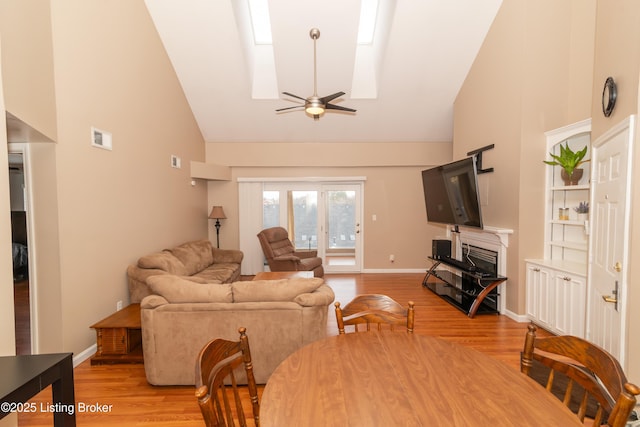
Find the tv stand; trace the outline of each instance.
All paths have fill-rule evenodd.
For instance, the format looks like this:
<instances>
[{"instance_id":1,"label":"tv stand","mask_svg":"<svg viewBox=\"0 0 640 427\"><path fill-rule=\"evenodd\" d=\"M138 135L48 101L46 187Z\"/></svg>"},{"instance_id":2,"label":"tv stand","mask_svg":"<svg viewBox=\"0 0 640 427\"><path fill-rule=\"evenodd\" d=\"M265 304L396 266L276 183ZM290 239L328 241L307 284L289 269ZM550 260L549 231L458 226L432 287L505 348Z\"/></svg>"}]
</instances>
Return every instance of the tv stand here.
<instances>
[{"instance_id":1,"label":"tv stand","mask_svg":"<svg viewBox=\"0 0 640 427\"><path fill-rule=\"evenodd\" d=\"M494 313L499 313L497 286L506 281L506 277L493 275L487 276L485 272L469 272L457 265L448 263L444 260L429 258L433 262L423 280L422 285L426 287L472 318L477 314ZM449 267L449 269L436 269L441 265Z\"/></svg>"}]
</instances>

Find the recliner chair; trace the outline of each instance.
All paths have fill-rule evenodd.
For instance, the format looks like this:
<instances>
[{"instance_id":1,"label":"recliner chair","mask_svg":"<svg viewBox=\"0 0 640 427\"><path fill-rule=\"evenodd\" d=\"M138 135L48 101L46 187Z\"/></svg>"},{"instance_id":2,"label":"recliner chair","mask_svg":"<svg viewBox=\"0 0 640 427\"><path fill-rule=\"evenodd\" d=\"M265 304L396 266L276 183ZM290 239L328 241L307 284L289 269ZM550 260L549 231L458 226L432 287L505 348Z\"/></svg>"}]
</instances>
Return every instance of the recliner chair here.
<instances>
[{"instance_id":1,"label":"recliner chair","mask_svg":"<svg viewBox=\"0 0 640 427\"><path fill-rule=\"evenodd\" d=\"M324 271L321 258L317 256L317 251L313 250L297 251L289 239L287 230L281 227L273 227L261 231L257 236L259 240L271 271L313 271L315 277L323 277Z\"/></svg>"}]
</instances>

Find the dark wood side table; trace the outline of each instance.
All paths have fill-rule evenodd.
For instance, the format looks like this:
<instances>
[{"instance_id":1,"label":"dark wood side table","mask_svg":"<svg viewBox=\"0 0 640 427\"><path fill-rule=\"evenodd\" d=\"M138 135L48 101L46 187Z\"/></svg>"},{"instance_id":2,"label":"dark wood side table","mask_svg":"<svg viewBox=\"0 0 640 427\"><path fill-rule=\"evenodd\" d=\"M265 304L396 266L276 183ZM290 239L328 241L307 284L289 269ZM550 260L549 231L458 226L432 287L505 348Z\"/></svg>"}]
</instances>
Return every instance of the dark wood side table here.
<instances>
[{"instance_id":1,"label":"dark wood side table","mask_svg":"<svg viewBox=\"0 0 640 427\"><path fill-rule=\"evenodd\" d=\"M42 409L25 402L48 386L52 385L52 405L50 409L53 413L54 426L61 427L71 427L76 426L75 409L75 400L72 353L24 355L0 357L0 409L0 419L13 412L23 412L28 411L37 412Z\"/></svg>"},{"instance_id":2,"label":"dark wood side table","mask_svg":"<svg viewBox=\"0 0 640 427\"><path fill-rule=\"evenodd\" d=\"M91 360L91 365L102 364L133 363L143 363L143 359L141 335L140 305L136 303L124 308L91 326L96 331L97 339L97 351Z\"/></svg>"}]
</instances>

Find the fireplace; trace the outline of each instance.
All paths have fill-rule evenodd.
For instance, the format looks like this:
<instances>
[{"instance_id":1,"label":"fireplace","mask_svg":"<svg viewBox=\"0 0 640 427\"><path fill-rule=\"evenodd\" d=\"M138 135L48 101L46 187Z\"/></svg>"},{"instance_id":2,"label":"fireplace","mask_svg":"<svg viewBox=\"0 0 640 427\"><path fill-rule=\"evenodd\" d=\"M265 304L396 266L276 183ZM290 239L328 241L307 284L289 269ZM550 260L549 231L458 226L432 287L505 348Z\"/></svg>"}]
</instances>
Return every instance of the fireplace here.
<instances>
[{"instance_id":1,"label":"fireplace","mask_svg":"<svg viewBox=\"0 0 640 427\"><path fill-rule=\"evenodd\" d=\"M498 276L498 252L492 250L479 247L474 245L463 243L462 246L462 259L468 262L482 270L490 273L494 276Z\"/></svg>"}]
</instances>

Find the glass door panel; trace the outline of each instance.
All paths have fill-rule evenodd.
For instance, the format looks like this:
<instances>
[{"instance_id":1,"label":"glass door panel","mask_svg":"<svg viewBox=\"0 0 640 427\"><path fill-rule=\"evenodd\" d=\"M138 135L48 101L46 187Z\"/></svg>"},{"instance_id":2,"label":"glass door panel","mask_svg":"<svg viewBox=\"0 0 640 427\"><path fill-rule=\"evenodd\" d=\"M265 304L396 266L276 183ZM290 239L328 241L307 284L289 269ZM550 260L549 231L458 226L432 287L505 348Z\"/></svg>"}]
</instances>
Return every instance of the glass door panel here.
<instances>
[{"instance_id":1,"label":"glass door panel","mask_svg":"<svg viewBox=\"0 0 640 427\"><path fill-rule=\"evenodd\" d=\"M263 229L279 226L280 224L280 191L263 191Z\"/></svg>"},{"instance_id":2,"label":"glass door panel","mask_svg":"<svg viewBox=\"0 0 640 427\"><path fill-rule=\"evenodd\" d=\"M289 213L288 218L290 236L293 236L292 242L297 250L318 250L318 191L298 191L294 190L288 192Z\"/></svg>"},{"instance_id":3,"label":"glass door panel","mask_svg":"<svg viewBox=\"0 0 640 427\"><path fill-rule=\"evenodd\" d=\"M360 187L352 185L333 185L324 187L325 217L325 271L360 271L360 243L361 239L360 198Z\"/></svg>"}]
</instances>

